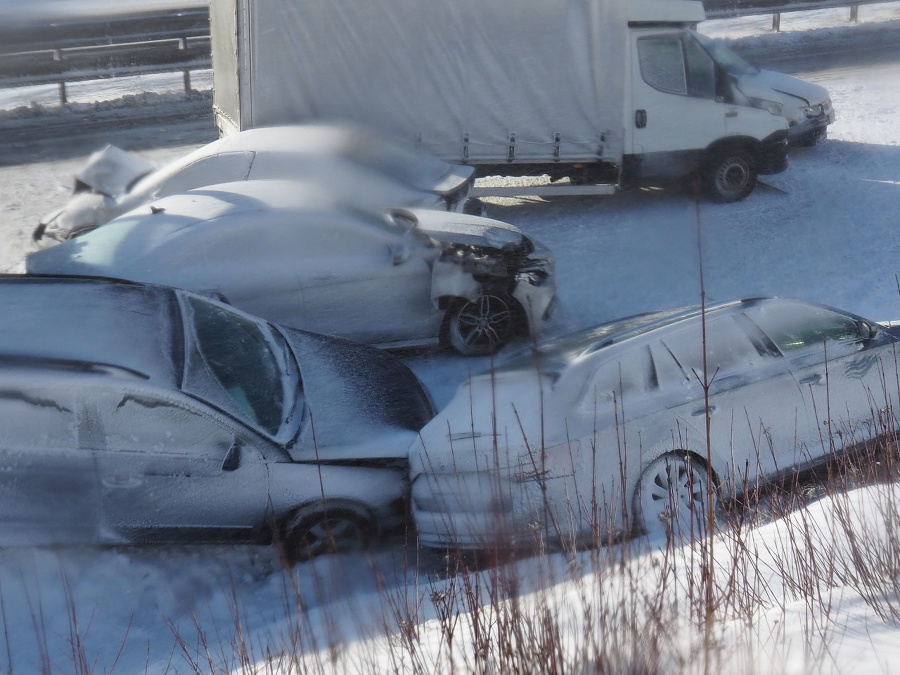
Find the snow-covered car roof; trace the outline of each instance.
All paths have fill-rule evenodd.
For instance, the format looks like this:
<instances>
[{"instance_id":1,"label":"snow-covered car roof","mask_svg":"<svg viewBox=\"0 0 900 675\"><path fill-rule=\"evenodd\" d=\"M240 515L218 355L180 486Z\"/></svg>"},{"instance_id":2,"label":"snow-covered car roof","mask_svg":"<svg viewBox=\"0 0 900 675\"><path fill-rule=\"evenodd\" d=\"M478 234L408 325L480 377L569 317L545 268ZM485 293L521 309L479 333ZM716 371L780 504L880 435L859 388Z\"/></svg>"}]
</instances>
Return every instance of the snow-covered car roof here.
<instances>
[{"instance_id":1,"label":"snow-covered car roof","mask_svg":"<svg viewBox=\"0 0 900 675\"><path fill-rule=\"evenodd\" d=\"M57 278L8 275L0 277L0 313L7 318L0 334L0 352L7 361L11 358L56 360L76 367L80 364L102 364L146 377L172 386L180 375L182 365L172 362L173 340L180 340L180 327L176 330L177 307L174 295L164 288L123 281L112 282L89 278ZM53 297L54 307L46 306L49 297ZM129 340L122 340L123 333L127 333Z\"/></svg>"},{"instance_id":2,"label":"snow-covered car roof","mask_svg":"<svg viewBox=\"0 0 900 675\"><path fill-rule=\"evenodd\" d=\"M186 157L180 163L186 164L200 157L219 152L252 151L262 153L287 153L337 156L370 170L381 173L421 190L441 192L451 189L475 171L471 166L453 165L389 139L370 130L347 124L308 124L265 127L246 130L223 138L199 149Z\"/></svg>"}]
</instances>

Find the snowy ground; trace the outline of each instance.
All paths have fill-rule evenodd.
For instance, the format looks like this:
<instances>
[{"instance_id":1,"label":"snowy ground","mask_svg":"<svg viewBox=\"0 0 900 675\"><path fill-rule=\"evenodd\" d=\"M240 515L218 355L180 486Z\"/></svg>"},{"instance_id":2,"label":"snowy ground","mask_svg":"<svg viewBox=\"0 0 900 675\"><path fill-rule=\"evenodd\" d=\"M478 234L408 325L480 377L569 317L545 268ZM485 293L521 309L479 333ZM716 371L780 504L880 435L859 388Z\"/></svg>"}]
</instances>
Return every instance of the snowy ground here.
<instances>
[{"instance_id":1,"label":"snowy ground","mask_svg":"<svg viewBox=\"0 0 900 675\"><path fill-rule=\"evenodd\" d=\"M823 145L794 152L787 172L769 178L744 202L730 205L696 204L685 194L644 190L607 198L498 200L490 203L489 215L514 223L556 251L562 305L553 330L582 326L639 311L698 303L701 263L709 302L759 295L791 296L828 303L877 320L900 317L898 214L900 210L900 54L889 46L900 44L900 2L860 7L861 25L847 24L848 9L783 15L781 35L770 34L771 16L707 22L703 32L733 39L764 63L767 52L828 55L780 62L780 68L824 85L830 89L838 117ZM297 619L296 598L307 616L329 621L349 607L358 622L339 631L346 637L381 627L380 612L359 609L385 605L375 586L395 589L407 599L431 592L424 584L429 571L415 568L400 544L381 550L374 569L363 559L320 561L298 569L299 595L285 602L285 582L270 552L247 547L155 550L0 550L0 604L5 630L0 636L0 662L14 672L71 672L80 658L95 672L193 672L174 636L180 635L202 652L201 632L229 644L250 639L256 661L267 644L277 651ZM170 122L141 128L117 128L106 135L17 142L0 156L0 271L19 271L38 217L66 200L72 173L95 148L111 141L161 163L215 138L211 123L185 126ZM841 630L823 670L845 673L891 672L888 663L899 656L896 625L875 615L852 588L842 588L833 599L830 621ZM780 658L740 664L746 672L815 672L819 667L803 649L803 603L762 607L754 628L780 626L775 644L760 650ZM485 363L436 353L410 360L441 405L467 370L481 368ZM0 92L0 110L42 101L40 92ZM758 540L773 542L782 535L774 524L756 532ZM96 97L88 87L74 99L115 98L116 89ZM226 656L213 654L213 661L239 667L229 647ZM862 511L874 496L868 491L857 492ZM823 504L809 518L827 518L828 504ZM178 92L180 77L170 84L153 85ZM422 650L439 648L423 637ZM560 596L573 590L565 585L558 588Z\"/></svg>"}]
</instances>

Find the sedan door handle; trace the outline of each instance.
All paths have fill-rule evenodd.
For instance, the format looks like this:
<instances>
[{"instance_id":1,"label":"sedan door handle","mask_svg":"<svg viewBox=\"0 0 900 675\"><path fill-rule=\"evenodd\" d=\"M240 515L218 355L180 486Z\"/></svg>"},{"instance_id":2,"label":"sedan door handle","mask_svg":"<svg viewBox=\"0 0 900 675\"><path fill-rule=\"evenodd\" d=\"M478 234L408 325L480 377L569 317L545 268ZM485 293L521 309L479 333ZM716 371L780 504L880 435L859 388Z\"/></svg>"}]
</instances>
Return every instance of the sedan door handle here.
<instances>
[{"instance_id":1,"label":"sedan door handle","mask_svg":"<svg viewBox=\"0 0 900 675\"><path fill-rule=\"evenodd\" d=\"M799 380L799 384L816 384L820 382L822 378L820 374L816 373L805 377Z\"/></svg>"},{"instance_id":2,"label":"sedan door handle","mask_svg":"<svg viewBox=\"0 0 900 675\"><path fill-rule=\"evenodd\" d=\"M120 477L110 477L102 479L102 485L107 488L135 488L141 485L142 481L136 477L122 476Z\"/></svg>"},{"instance_id":3,"label":"sedan door handle","mask_svg":"<svg viewBox=\"0 0 900 675\"><path fill-rule=\"evenodd\" d=\"M700 408L692 412L692 415L696 417L705 415L707 413L712 414L716 410L716 406L712 405L707 408Z\"/></svg>"},{"instance_id":4,"label":"sedan door handle","mask_svg":"<svg viewBox=\"0 0 900 675\"><path fill-rule=\"evenodd\" d=\"M339 278L335 275L320 275L322 276L313 277L311 281L320 283L323 282L332 282L337 280Z\"/></svg>"}]
</instances>

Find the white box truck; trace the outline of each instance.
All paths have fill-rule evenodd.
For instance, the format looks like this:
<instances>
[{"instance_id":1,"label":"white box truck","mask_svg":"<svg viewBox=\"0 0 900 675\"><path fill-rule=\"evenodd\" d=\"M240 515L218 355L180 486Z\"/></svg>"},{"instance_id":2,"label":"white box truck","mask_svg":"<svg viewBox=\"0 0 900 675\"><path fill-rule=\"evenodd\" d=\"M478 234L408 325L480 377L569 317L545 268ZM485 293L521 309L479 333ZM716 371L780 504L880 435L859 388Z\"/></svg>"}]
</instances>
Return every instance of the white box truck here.
<instances>
[{"instance_id":1,"label":"white box truck","mask_svg":"<svg viewBox=\"0 0 900 675\"><path fill-rule=\"evenodd\" d=\"M426 150L444 161L474 165L478 176L548 176L550 184L481 189L481 194L604 194L623 186L653 184L696 177L710 199L727 202L743 199L753 190L758 174L776 173L786 169L788 126L778 99L743 95L738 76L729 72L692 30L705 18L702 2L690 0L210 0L215 118L223 135L259 126L328 121L360 123Z\"/></svg>"}]
</instances>

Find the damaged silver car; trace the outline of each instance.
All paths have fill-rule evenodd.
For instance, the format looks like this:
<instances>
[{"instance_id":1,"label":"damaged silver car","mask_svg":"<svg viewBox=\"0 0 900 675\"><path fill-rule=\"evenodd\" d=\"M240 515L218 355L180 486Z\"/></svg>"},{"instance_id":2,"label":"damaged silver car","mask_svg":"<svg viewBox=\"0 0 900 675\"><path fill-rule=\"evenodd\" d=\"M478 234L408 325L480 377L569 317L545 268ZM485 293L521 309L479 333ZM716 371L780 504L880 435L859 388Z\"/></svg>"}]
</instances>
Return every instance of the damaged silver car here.
<instances>
[{"instance_id":1,"label":"damaged silver car","mask_svg":"<svg viewBox=\"0 0 900 675\"><path fill-rule=\"evenodd\" d=\"M718 497L729 498L795 478L800 473L851 452L879 436L893 434L900 426L897 374L898 342L891 330L859 316L814 303L778 298L757 298L709 307L670 310L628 317L545 342L463 382L453 399L417 436L410 452L413 511L420 543L435 547L491 548L497 546L531 546L545 543L594 544L612 541L632 532L683 536L706 533Z\"/></svg>"},{"instance_id":2,"label":"damaged silver car","mask_svg":"<svg viewBox=\"0 0 900 675\"><path fill-rule=\"evenodd\" d=\"M548 249L510 224L477 216L429 210L368 211L345 205L323 193L316 185L287 181L243 181L198 189L143 206L87 234L27 256L26 269L32 273L100 275L165 284L211 294L270 321L386 347L403 347L444 342L467 356L494 352L518 335L539 335L555 301L554 258Z\"/></svg>"},{"instance_id":3,"label":"damaged silver car","mask_svg":"<svg viewBox=\"0 0 900 675\"><path fill-rule=\"evenodd\" d=\"M235 540L279 544L290 561L326 552L359 550L381 531L406 523L408 486L406 452L413 436L433 415L430 399L415 376L397 358L368 346L269 324L214 300L170 288L109 279L13 275L0 277L0 309L5 319L0 336L0 542L5 544L206 542Z\"/></svg>"},{"instance_id":4,"label":"damaged silver car","mask_svg":"<svg viewBox=\"0 0 900 675\"><path fill-rule=\"evenodd\" d=\"M474 180L472 167L450 164L365 129L348 125L291 125L246 130L215 141L161 167L156 167L140 157L110 145L94 153L75 176L73 194L68 203L44 216L33 233L33 239L41 246L52 245L91 230L134 208L153 200L208 185L242 180L281 179L315 180L331 192L374 207L402 206L480 213L481 202L468 196Z\"/></svg>"}]
</instances>

